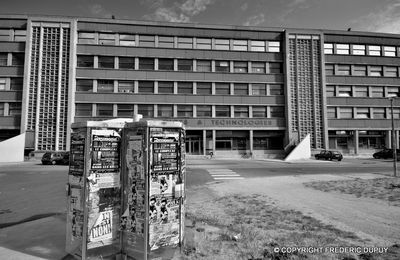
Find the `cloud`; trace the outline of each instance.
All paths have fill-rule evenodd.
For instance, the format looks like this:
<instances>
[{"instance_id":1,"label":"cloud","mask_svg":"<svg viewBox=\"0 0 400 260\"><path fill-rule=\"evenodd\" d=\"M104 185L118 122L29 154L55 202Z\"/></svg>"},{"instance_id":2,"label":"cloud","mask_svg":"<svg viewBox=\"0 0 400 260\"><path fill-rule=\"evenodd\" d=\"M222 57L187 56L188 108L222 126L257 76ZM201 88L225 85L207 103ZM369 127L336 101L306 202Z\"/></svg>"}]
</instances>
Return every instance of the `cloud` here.
<instances>
[{"instance_id":1,"label":"cloud","mask_svg":"<svg viewBox=\"0 0 400 260\"><path fill-rule=\"evenodd\" d=\"M249 17L243 25L248 26L257 26L265 22L265 15L262 13L260 14Z\"/></svg>"},{"instance_id":2,"label":"cloud","mask_svg":"<svg viewBox=\"0 0 400 260\"><path fill-rule=\"evenodd\" d=\"M244 4L240 6L240 8L242 11L246 11L248 8L248 4L246 1Z\"/></svg>"},{"instance_id":3,"label":"cloud","mask_svg":"<svg viewBox=\"0 0 400 260\"><path fill-rule=\"evenodd\" d=\"M377 11L353 20L351 22L353 28L360 28L360 30L373 31L377 32L392 33L400 33L400 0L398 0L387 5L383 8Z\"/></svg>"},{"instance_id":4,"label":"cloud","mask_svg":"<svg viewBox=\"0 0 400 260\"><path fill-rule=\"evenodd\" d=\"M102 5L98 4L91 4L87 6L90 13L96 17L111 18L112 14L103 7Z\"/></svg>"},{"instance_id":5,"label":"cloud","mask_svg":"<svg viewBox=\"0 0 400 260\"><path fill-rule=\"evenodd\" d=\"M207 9L209 5L213 4L215 0L182 0L169 4L164 0L156 0L151 2L149 9L154 10L153 13L142 16L148 20L152 20L174 22L190 22L191 18L203 12ZM145 3L150 2L148 1L141 0Z\"/></svg>"}]
</instances>

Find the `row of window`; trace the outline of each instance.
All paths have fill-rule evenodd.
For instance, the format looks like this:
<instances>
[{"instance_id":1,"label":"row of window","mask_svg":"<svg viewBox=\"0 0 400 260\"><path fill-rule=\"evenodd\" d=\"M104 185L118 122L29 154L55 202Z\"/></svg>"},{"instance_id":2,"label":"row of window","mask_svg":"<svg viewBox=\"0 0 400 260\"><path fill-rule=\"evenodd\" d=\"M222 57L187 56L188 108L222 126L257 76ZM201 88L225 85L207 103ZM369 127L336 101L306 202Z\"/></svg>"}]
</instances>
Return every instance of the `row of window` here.
<instances>
[{"instance_id":1,"label":"row of window","mask_svg":"<svg viewBox=\"0 0 400 260\"><path fill-rule=\"evenodd\" d=\"M325 64L325 71L327 76L335 75L344 76L362 76L383 77L399 77L399 67L395 66L368 65L361 65L339 64Z\"/></svg>"},{"instance_id":2,"label":"row of window","mask_svg":"<svg viewBox=\"0 0 400 260\"><path fill-rule=\"evenodd\" d=\"M195 94L200 95L243 95L270 96L283 95L284 91L283 84L276 84L254 83L249 84L245 83L222 83L200 82L184 82L162 81L155 82L153 81L113 80L100 80L78 79L76 81L76 91L81 92L114 93L150 94L187 94L191 95Z\"/></svg>"},{"instance_id":3,"label":"row of window","mask_svg":"<svg viewBox=\"0 0 400 260\"><path fill-rule=\"evenodd\" d=\"M123 34L113 33L81 32L78 32L78 44L88 44L111 45L136 47L147 47L170 48L195 49L206 50L220 50L266 52L280 52L280 41L251 40L243 39L223 39L209 38L187 37L166 36L154 35Z\"/></svg>"},{"instance_id":4,"label":"row of window","mask_svg":"<svg viewBox=\"0 0 400 260\"><path fill-rule=\"evenodd\" d=\"M0 52L0 66L22 66L24 65L25 55L24 53L12 53Z\"/></svg>"},{"instance_id":5,"label":"row of window","mask_svg":"<svg viewBox=\"0 0 400 260\"><path fill-rule=\"evenodd\" d=\"M175 59L169 58L145 58L125 57L103 56L79 55L77 57L77 68L91 68L114 69L141 70L151 70L174 71L195 71L199 72L240 73L259 73L263 74L268 73L283 73L283 67L281 62L261 62L249 61L207 60Z\"/></svg>"},{"instance_id":6,"label":"row of window","mask_svg":"<svg viewBox=\"0 0 400 260\"><path fill-rule=\"evenodd\" d=\"M184 118L199 117L204 117L245 118L284 118L284 106L268 106L220 105L182 105L160 104L155 105L151 104L140 104L136 105L132 104L80 104L76 104L76 116L93 117L131 117L135 114L141 114L145 118L150 118L154 117L161 118L184 117Z\"/></svg>"},{"instance_id":7,"label":"row of window","mask_svg":"<svg viewBox=\"0 0 400 260\"><path fill-rule=\"evenodd\" d=\"M396 57L400 56L400 47L394 46L367 45L363 44L359 44L329 43L324 43L324 53L327 54L351 55L359 55L377 56Z\"/></svg>"},{"instance_id":8,"label":"row of window","mask_svg":"<svg viewBox=\"0 0 400 260\"><path fill-rule=\"evenodd\" d=\"M0 116L14 116L21 115L21 103L19 102L0 102Z\"/></svg>"},{"instance_id":9,"label":"row of window","mask_svg":"<svg viewBox=\"0 0 400 260\"><path fill-rule=\"evenodd\" d=\"M371 97L375 98L380 97L396 97L400 96L400 91L399 87L389 86L363 86L341 85L326 85L326 93L328 97Z\"/></svg>"},{"instance_id":10,"label":"row of window","mask_svg":"<svg viewBox=\"0 0 400 260\"><path fill-rule=\"evenodd\" d=\"M25 42L26 40L26 30L10 29L0 29L0 41L8 41Z\"/></svg>"},{"instance_id":11,"label":"row of window","mask_svg":"<svg viewBox=\"0 0 400 260\"><path fill-rule=\"evenodd\" d=\"M328 118L333 119L391 119L391 109L383 107L327 107L327 114ZM400 119L400 108L393 108L393 118Z\"/></svg>"},{"instance_id":12,"label":"row of window","mask_svg":"<svg viewBox=\"0 0 400 260\"><path fill-rule=\"evenodd\" d=\"M23 78L0 78L0 91L6 91L10 90L13 91L22 91L23 87Z\"/></svg>"}]
</instances>

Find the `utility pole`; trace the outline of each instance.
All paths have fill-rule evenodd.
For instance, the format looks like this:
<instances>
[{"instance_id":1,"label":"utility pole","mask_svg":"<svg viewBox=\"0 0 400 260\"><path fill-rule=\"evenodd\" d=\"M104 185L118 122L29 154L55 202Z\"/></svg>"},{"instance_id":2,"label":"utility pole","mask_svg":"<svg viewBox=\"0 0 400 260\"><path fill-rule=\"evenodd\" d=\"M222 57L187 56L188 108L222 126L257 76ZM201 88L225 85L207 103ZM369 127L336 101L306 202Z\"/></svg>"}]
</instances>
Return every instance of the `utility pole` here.
<instances>
[{"instance_id":1,"label":"utility pole","mask_svg":"<svg viewBox=\"0 0 400 260\"><path fill-rule=\"evenodd\" d=\"M391 115L392 133L392 140L393 158L393 172L394 170L393 176L396 177L397 175L397 142L396 138L394 120L393 105L394 97L390 98L391 104Z\"/></svg>"}]
</instances>

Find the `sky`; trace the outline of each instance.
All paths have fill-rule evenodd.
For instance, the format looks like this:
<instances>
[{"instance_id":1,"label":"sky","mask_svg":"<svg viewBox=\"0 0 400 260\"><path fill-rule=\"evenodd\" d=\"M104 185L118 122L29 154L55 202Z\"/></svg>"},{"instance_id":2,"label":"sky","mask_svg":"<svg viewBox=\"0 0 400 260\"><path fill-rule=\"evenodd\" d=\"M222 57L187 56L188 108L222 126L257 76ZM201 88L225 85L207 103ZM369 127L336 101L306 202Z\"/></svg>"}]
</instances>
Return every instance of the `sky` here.
<instances>
[{"instance_id":1,"label":"sky","mask_svg":"<svg viewBox=\"0 0 400 260\"><path fill-rule=\"evenodd\" d=\"M363 31L393 33L400 33L400 0L0 0L0 14L56 15L86 17L109 18L113 16L117 19L143 20L225 25L273 27L322 29L345 30L352 27L352 31Z\"/></svg>"}]
</instances>

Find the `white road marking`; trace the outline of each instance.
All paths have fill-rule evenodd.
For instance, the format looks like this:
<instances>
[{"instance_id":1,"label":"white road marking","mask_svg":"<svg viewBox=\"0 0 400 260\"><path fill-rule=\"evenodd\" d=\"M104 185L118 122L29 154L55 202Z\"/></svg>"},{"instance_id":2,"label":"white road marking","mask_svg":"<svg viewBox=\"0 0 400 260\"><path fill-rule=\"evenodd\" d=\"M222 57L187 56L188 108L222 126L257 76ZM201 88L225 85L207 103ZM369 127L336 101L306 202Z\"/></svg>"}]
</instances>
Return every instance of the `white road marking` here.
<instances>
[{"instance_id":1,"label":"white road marking","mask_svg":"<svg viewBox=\"0 0 400 260\"><path fill-rule=\"evenodd\" d=\"M244 179L244 177L242 177L237 173L236 172L229 169L207 169L208 173L212 176L214 180L233 180Z\"/></svg>"}]
</instances>

